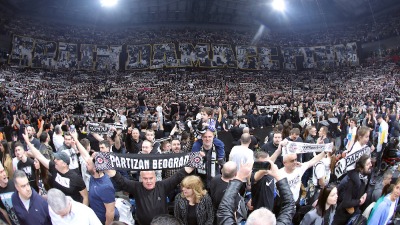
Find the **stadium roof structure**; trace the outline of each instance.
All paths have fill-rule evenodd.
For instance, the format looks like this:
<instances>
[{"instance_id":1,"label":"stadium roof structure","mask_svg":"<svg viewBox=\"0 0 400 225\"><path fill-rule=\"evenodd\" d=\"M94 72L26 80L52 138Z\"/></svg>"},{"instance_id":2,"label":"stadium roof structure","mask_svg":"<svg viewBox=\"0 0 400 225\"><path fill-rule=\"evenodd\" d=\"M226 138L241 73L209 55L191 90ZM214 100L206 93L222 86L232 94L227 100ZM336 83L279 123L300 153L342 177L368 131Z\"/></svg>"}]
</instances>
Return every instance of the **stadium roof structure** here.
<instances>
[{"instance_id":1,"label":"stadium roof structure","mask_svg":"<svg viewBox=\"0 0 400 225\"><path fill-rule=\"evenodd\" d=\"M0 7L6 7L14 13L28 16L68 21L82 21L99 24L101 23L135 25L167 23L217 24L239 26L256 26L263 24L269 27L279 27L285 24L295 25L302 24L335 23L340 22L371 19L372 15L377 16L400 11L400 1L396 0L285 0L287 8L286 14L280 14L270 7L271 0L119 0L118 5L112 8L104 8L100 6L99 0L4 0L0 2Z\"/></svg>"}]
</instances>

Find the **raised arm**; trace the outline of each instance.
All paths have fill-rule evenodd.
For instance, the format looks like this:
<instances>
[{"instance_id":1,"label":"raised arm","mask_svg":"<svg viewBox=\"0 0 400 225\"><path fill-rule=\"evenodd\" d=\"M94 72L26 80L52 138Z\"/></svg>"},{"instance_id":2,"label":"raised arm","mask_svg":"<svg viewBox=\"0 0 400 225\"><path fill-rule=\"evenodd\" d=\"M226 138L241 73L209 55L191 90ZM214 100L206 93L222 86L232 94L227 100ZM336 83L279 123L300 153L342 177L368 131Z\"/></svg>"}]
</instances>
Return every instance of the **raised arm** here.
<instances>
[{"instance_id":1,"label":"raised arm","mask_svg":"<svg viewBox=\"0 0 400 225\"><path fill-rule=\"evenodd\" d=\"M34 158L39 159L37 160L45 166L45 168L49 169L49 164L50 160L46 158L41 154L39 150L37 150L34 146L29 140L28 133L26 129L22 135L25 141L25 142L29 148Z\"/></svg>"},{"instance_id":2,"label":"raised arm","mask_svg":"<svg viewBox=\"0 0 400 225\"><path fill-rule=\"evenodd\" d=\"M276 159L280 156L282 151L282 147L285 147L287 145L288 141L286 138L285 140L281 141L278 146L278 147L271 157L270 158L271 161L275 163Z\"/></svg>"},{"instance_id":3,"label":"raised arm","mask_svg":"<svg viewBox=\"0 0 400 225\"><path fill-rule=\"evenodd\" d=\"M71 135L73 139L80 154L85 161L86 162L91 161L91 158L88 152L80 142L78 139L78 135L76 131L72 131L74 132L70 132Z\"/></svg>"},{"instance_id":4,"label":"raised arm","mask_svg":"<svg viewBox=\"0 0 400 225\"><path fill-rule=\"evenodd\" d=\"M324 158L326 153L324 151L315 156L309 161L308 162L308 168L312 167L313 166L318 162Z\"/></svg>"},{"instance_id":5,"label":"raised arm","mask_svg":"<svg viewBox=\"0 0 400 225\"><path fill-rule=\"evenodd\" d=\"M36 138L40 139L40 135L41 135L43 131L44 122L45 121L41 120L40 127L36 135Z\"/></svg>"}]
</instances>

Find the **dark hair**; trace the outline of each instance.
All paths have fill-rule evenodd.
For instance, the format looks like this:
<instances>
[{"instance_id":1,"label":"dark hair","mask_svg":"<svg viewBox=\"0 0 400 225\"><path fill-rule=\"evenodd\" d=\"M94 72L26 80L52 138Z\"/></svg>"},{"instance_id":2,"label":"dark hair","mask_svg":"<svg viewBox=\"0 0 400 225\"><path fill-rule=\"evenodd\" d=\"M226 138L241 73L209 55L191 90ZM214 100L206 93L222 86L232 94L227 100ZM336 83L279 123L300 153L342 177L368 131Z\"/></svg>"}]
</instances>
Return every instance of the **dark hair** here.
<instances>
[{"instance_id":1,"label":"dark hair","mask_svg":"<svg viewBox=\"0 0 400 225\"><path fill-rule=\"evenodd\" d=\"M20 141L17 141L14 146L14 152L16 147L22 147L20 148L25 149L23 145Z\"/></svg>"},{"instance_id":2,"label":"dark hair","mask_svg":"<svg viewBox=\"0 0 400 225\"><path fill-rule=\"evenodd\" d=\"M46 130L51 128L51 127L50 123L45 123L43 126L43 130Z\"/></svg>"},{"instance_id":3,"label":"dark hair","mask_svg":"<svg viewBox=\"0 0 400 225\"><path fill-rule=\"evenodd\" d=\"M383 188L381 194L381 196L385 196L393 191L393 188L396 186L393 184L386 184Z\"/></svg>"},{"instance_id":4,"label":"dark hair","mask_svg":"<svg viewBox=\"0 0 400 225\"><path fill-rule=\"evenodd\" d=\"M4 150L3 157L4 157L8 154L10 154L9 146L6 140L2 140L1 143L2 147L3 145Z\"/></svg>"},{"instance_id":5,"label":"dark hair","mask_svg":"<svg viewBox=\"0 0 400 225\"><path fill-rule=\"evenodd\" d=\"M46 141L48 137L48 133L45 131L43 131L40 136L39 138L41 143L47 142Z\"/></svg>"},{"instance_id":6,"label":"dark hair","mask_svg":"<svg viewBox=\"0 0 400 225\"><path fill-rule=\"evenodd\" d=\"M326 203L329 196L331 192L337 186L330 184L329 185L322 189L319 194L318 201L316 206L317 214L322 217L324 217L326 212L330 210L330 209L335 206L330 206L330 208L326 209Z\"/></svg>"},{"instance_id":7,"label":"dark hair","mask_svg":"<svg viewBox=\"0 0 400 225\"><path fill-rule=\"evenodd\" d=\"M356 163L355 169L357 170L355 171L361 172L364 168L368 159L370 159L370 156L367 154L365 154L361 156Z\"/></svg>"},{"instance_id":8,"label":"dark hair","mask_svg":"<svg viewBox=\"0 0 400 225\"><path fill-rule=\"evenodd\" d=\"M99 146L102 145L103 145L107 148L110 148L110 144L108 140L104 140L99 142Z\"/></svg>"},{"instance_id":9,"label":"dark hair","mask_svg":"<svg viewBox=\"0 0 400 225\"><path fill-rule=\"evenodd\" d=\"M150 224L151 225L183 225L183 224L180 220L175 217L171 215L165 214L161 214L163 215L159 215L155 217L154 217Z\"/></svg>"}]
</instances>

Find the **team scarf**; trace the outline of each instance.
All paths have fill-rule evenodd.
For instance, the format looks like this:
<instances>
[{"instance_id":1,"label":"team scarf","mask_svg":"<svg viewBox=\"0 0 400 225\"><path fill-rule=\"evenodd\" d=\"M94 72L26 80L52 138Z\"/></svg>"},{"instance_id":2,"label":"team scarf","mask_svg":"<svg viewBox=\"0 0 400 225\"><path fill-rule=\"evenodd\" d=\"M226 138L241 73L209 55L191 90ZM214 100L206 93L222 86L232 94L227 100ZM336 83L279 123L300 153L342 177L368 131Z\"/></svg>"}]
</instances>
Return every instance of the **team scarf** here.
<instances>
[{"instance_id":1,"label":"team scarf","mask_svg":"<svg viewBox=\"0 0 400 225\"><path fill-rule=\"evenodd\" d=\"M287 145L282 150L282 155L293 154L301 154L306 153L321 152L323 151L328 152L332 152L333 144L334 143L320 144L312 144L308 143L296 142L289 141Z\"/></svg>"},{"instance_id":2,"label":"team scarf","mask_svg":"<svg viewBox=\"0 0 400 225\"><path fill-rule=\"evenodd\" d=\"M204 169L203 159L198 152L182 153L160 154L122 154L106 152L97 152L95 158L95 166L96 170L100 171L109 170L127 170L132 171L153 170L172 169L176 169L181 168L186 166L195 168Z\"/></svg>"}]
</instances>

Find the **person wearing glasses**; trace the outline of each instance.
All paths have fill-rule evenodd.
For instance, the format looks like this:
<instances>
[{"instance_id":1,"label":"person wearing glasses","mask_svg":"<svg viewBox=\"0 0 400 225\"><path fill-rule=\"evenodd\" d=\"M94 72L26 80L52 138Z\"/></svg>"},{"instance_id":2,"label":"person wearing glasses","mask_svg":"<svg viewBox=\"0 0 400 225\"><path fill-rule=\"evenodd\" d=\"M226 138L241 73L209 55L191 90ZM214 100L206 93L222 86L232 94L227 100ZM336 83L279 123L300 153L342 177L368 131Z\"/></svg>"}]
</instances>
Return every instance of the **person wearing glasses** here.
<instances>
[{"instance_id":1,"label":"person wearing glasses","mask_svg":"<svg viewBox=\"0 0 400 225\"><path fill-rule=\"evenodd\" d=\"M321 152L310 160L306 162L302 163L298 162L297 160L298 158L296 153L288 154L284 156L283 157L283 161L284 167L280 169L280 170L285 178L286 177L288 181L288 183L293 194L294 199L295 203L298 200L301 186L301 178L307 169L310 168L325 157L325 152Z\"/></svg>"},{"instance_id":2,"label":"person wearing glasses","mask_svg":"<svg viewBox=\"0 0 400 225\"><path fill-rule=\"evenodd\" d=\"M317 205L316 203L316 207L306 214L300 224L301 225L307 225L311 224L318 225L330 225L332 224L335 212L338 196L337 188L335 186L331 185L327 185L326 187L322 189L319 195Z\"/></svg>"}]
</instances>

